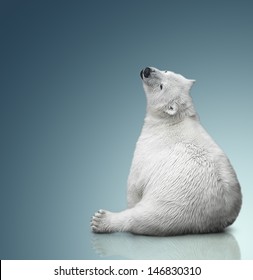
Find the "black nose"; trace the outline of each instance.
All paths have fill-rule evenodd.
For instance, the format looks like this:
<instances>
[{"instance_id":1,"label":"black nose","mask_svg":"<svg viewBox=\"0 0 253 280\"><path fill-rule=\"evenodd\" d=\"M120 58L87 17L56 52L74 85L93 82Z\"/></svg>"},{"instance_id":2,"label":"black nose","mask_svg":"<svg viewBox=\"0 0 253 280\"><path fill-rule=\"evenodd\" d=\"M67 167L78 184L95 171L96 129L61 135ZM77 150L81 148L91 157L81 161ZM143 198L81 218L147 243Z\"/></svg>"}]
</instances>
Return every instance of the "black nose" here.
<instances>
[{"instance_id":1,"label":"black nose","mask_svg":"<svg viewBox=\"0 0 253 280\"><path fill-rule=\"evenodd\" d=\"M151 72L151 69L148 67L147 66L144 70L144 77L147 78L148 78Z\"/></svg>"},{"instance_id":2,"label":"black nose","mask_svg":"<svg viewBox=\"0 0 253 280\"><path fill-rule=\"evenodd\" d=\"M141 70L140 75L141 79L143 79L143 70Z\"/></svg>"},{"instance_id":3,"label":"black nose","mask_svg":"<svg viewBox=\"0 0 253 280\"><path fill-rule=\"evenodd\" d=\"M141 70L140 75L143 80L143 74L145 78L148 78L149 77L151 72L152 72L151 68L147 67L145 69Z\"/></svg>"}]
</instances>

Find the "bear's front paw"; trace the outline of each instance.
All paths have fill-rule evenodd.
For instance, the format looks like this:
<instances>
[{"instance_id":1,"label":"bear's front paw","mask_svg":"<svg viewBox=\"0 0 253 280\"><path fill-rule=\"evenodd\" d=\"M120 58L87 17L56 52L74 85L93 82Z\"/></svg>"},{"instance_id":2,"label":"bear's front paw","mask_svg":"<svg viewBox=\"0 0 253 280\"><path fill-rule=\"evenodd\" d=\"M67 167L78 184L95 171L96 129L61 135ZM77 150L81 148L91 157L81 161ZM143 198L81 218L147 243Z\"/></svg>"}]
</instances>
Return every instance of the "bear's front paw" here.
<instances>
[{"instance_id":1,"label":"bear's front paw","mask_svg":"<svg viewBox=\"0 0 253 280\"><path fill-rule=\"evenodd\" d=\"M91 223L91 228L94 233L112 232L110 231L112 231L110 227L110 213L111 212L100 209L102 210L97 211L92 218Z\"/></svg>"}]
</instances>

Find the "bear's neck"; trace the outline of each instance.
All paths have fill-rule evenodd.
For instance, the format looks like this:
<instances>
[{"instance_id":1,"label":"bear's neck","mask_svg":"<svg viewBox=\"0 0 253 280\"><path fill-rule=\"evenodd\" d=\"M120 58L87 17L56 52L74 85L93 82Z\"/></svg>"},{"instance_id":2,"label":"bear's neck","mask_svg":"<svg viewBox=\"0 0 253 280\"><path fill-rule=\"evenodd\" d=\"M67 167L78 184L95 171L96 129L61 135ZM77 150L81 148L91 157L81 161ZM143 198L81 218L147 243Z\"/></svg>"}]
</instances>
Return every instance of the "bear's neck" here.
<instances>
[{"instance_id":1,"label":"bear's neck","mask_svg":"<svg viewBox=\"0 0 253 280\"><path fill-rule=\"evenodd\" d=\"M184 121L185 119L189 119L189 118L193 120L199 121L199 119L194 107L191 107L189 108L183 112L179 112L172 116L165 112L155 112L151 110L147 110L146 116L145 119L145 123L154 123L152 124L159 123L163 123L167 125L174 125Z\"/></svg>"}]
</instances>

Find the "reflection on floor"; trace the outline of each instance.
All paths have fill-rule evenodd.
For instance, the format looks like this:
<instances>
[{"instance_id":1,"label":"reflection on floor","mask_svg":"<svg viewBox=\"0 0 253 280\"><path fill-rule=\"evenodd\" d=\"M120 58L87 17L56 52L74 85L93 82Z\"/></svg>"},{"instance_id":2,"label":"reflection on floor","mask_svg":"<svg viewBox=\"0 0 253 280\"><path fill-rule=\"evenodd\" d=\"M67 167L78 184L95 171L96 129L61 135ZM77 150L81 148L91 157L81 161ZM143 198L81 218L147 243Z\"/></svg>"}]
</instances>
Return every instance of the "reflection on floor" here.
<instances>
[{"instance_id":1,"label":"reflection on floor","mask_svg":"<svg viewBox=\"0 0 253 280\"><path fill-rule=\"evenodd\" d=\"M225 260L240 259L240 248L235 238L231 233L223 232L224 233L195 235L190 235L167 237L140 236L127 233L97 234L93 234L93 239L92 241L94 250L96 251L98 255L106 257L120 256L124 259L160 259L183 260L185 259L190 260L209 260L216 259Z\"/></svg>"}]
</instances>

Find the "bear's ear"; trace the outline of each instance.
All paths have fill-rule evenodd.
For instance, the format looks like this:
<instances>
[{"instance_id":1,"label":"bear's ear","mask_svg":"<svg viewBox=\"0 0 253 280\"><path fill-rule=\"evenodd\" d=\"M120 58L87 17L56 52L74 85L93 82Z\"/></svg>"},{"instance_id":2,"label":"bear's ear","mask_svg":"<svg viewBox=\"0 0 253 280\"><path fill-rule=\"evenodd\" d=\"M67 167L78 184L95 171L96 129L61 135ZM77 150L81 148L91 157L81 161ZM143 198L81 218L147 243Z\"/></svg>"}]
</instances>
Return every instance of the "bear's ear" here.
<instances>
[{"instance_id":1,"label":"bear's ear","mask_svg":"<svg viewBox=\"0 0 253 280\"><path fill-rule=\"evenodd\" d=\"M171 104L170 103L167 109L166 108L166 113L167 113L171 116L175 115L178 111L178 105L175 103Z\"/></svg>"},{"instance_id":2,"label":"bear's ear","mask_svg":"<svg viewBox=\"0 0 253 280\"><path fill-rule=\"evenodd\" d=\"M190 90L196 81L197 80L189 79L187 81L189 86L189 90Z\"/></svg>"}]
</instances>

